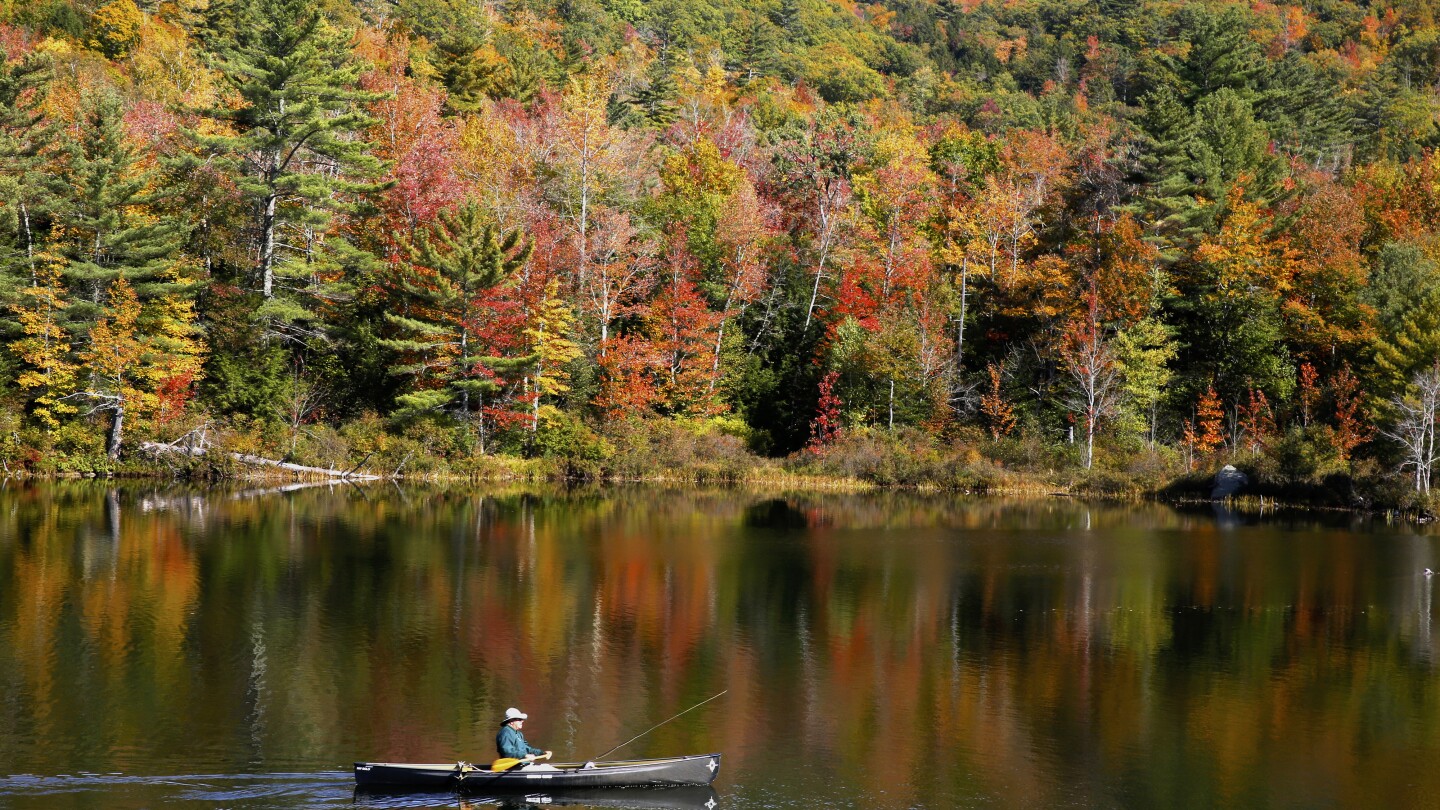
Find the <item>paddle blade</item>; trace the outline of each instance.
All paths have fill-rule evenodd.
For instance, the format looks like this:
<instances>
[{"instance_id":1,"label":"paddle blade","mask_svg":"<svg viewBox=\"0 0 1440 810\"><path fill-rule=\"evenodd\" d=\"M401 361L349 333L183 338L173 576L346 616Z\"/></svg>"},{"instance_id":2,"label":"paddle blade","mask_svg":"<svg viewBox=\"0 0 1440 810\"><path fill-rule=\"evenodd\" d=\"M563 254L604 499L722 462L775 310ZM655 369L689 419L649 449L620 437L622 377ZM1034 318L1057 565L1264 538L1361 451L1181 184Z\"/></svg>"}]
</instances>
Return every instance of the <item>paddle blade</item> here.
<instances>
[{"instance_id":1,"label":"paddle blade","mask_svg":"<svg viewBox=\"0 0 1440 810\"><path fill-rule=\"evenodd\" d=\"M505 771L523 762L523 760L515 758L500 758L493 761L490 768L491 772L498 772Z\"/></svg>"}]
</instances>

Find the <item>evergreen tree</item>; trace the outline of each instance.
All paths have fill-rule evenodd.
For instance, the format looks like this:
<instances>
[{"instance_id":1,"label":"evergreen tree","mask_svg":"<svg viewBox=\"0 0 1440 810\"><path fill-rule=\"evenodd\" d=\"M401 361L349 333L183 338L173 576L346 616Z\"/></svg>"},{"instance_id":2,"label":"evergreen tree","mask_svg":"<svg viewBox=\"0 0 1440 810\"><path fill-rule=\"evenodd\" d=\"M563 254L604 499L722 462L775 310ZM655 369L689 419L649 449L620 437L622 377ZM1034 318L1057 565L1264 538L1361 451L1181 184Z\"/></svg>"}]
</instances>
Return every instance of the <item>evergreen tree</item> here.
<instances>
[{"instance_id":1,"label":"evergreen tree","mask_svg":"<svg viewBox=\"0 0 1440 810\"><path fill-rule=\"evenodd\" d=\"M533 246L522 245L523 235L518 229L502 234L473 201L454 211L442 211L432 234L422 231L417 244L411 248L411 258L418 271L401 279L407 314L386 313L386 319L409 337L381 340L381 344L407 357L392 372L412 376L427 387L399 397L398 401L403 411L420 412L445 408L457 403L463 417L471 417L472 396L479 407L484 396L500 390L494 376L522 366L527 359L482 356L483 344L478 333L486 311L485 293L503 283L528 260Z\"/></svg>"},{"instance_id":2,"label":"evergreen tree","mask_svg":"<svg viewBox=\"0 0 1440 810\"><path fill-rule=\"evenodd\" d=\"M311 317L293 297L301 285L313 281L312 263L331 212L352 206L358 196L378 189L368 181L381 169L360 134L374 123L360 105L381 96L355 89L362 66L350 57L346 33L329 22L319 8L308 0L245 0L235 6L229 27L234 32L220 52L217 68L241 102L238 107L209 110L210 117L231 127L235 134L191 134L203 150L220 158L234 174L238 188L255 210L251 243L254 259L252 284L265 301L266 314L282 322Z\"/></svg>"},{"instance_id":3,"label":"evergreen tree","mask_svg":"<svg viewBox=\"0 0 1440 810\"><path fill-rule=\"evenodd\" d=\"M446 105L453 110L464 112L474 112L480 109L489 98L499 96L511 73L509 66L499 53L474 37L461 36L452 38L441 44L439 72L447 92Z\"/></svg>"},{"instance_id":4,"label":"evergreen tree","mask_svg":"<svg viewBox=\"0 0 1440 810\"><path fill-rule=\"evenodd\" d=\"M1399 331L1406 317L1418 306L1440 288L1440 270L1418 245L1407 242L1388 242L1381 246L1364 295L1364 301L1374 308L1379 329L1382 334L1393 334Z\"/></svg>"},{"instance_id":5,"label":"evergreen tree","mask_svg":"<svg viewBox=\"0 0 1440 810\"><path fill-rule=\"evenodd\" d=\"M765 76L775 75L778 71L781 41L781 33L774 23L762 14L746 10L737 15L726 42L728 55L727 68L737 75L739 83L743 86Z\"/></svg>"},{"instance_id":6,"label":"evergreen tree","mask_svg":"<svg viewBox=\"0 0 1440 810\"><path fill-rule=\"evenodd\" d=\"M179 292L183 287L175 272L177 256L187 227L176 218L153 216L158 173L141 167L141 154L125 139L120 98L109 93L89 100L76 129L62 143L65 194L56 202L55 217L61 236L52 249L66 261L64 275L72 300L68 317L77 333L84 333L96 319L112 282L123 278L136 295L146 299Z\"/></svg>"},{"instance_id":7,"label":"evergreen tree","mask_svg":"<svg viewBox=\"0 0 1440 810\"><path fill-rule=\"evenodd\" d=\"M37 254L48 228L48 216L60 182L47 166L57 127L45 120L41 104L51 72L44 58L32 55L14 62L0 58L0 294L6 302L12 302L15 286L35 283Z\"/></svg>"},{"instance_id":8,"label":"evergreen tree","mask_svg":"<svg viewBox=\"0 0 1440 810\"><path fill-rule=\"evenodd\" d=\"M660 129L668 127L679 116L676 101L679 94L677 85L668 58L662 57L653 61L648 71L648 83L636 91L631 102L648 125Z\"/></svg>"},{"instance_id":9,"label":"evergreen tree","mask_svg":"<svg viewBox=\"0 0 1440 810\"><path fill-rule=\"evenodd\" d=\"M1291 153L1308 161L1317 169L1338 170L1352 138L1352 115L1339 84L1324 74L1301 54L1292 52L1277 64L1256 108L1257 116L1268 125L1278 145Z\"/></svg>"},{"instance_id":10,"label":"evergreen tree","mask_svg":"<svg viewBox=\"0 0 1440 810\"><path fill-rule=\"evenodd\" d=\"M1433 290L1426 298L1413 307L1394 332L1377 342L1375 360L1380 376L1388 388L1393 391L1400 390L1415 375L1433 366L1440 358L1440 290Z\"/></svg>"},{"instance_id":11,"label":"evergreen tree","mask_svg":"<svg viewBox=\"0 0 1440 810\"><path fill-rule=\"evenodd\" d=\"M1231 190L1239 184L1245 187L1245 199L1270 204L1283 194L1284 162L1270 150L1270 139L1264 128L1256 121L1250 103L1234 90L1224 88L1202 99L1188 119L1182 118L1182 106L1172 94L1162 91L1148 98L1153 107L1146 121L1150 132L1148 164L1152 184L1147 203L1155 218L1163 220L1177 241L1185 243L1212 229L1224 213Z\"/></svg>"},{"instance_id":12,"label":"evergreen tree","mask_svg":"<svg viewBox=\"0 0 1440 810\"><path fill-rule=\"evenodd\" d=\"M213 283L201 298L209 351L206 357L200 391L205 402L219 414L261 416L275 412L285 394L288 353L281 342L261 339L255 332L253 317L260 300L259 293L226 284Z\"/></svg>"},{"instance_id":13,"label":"evergreen tree","mask_svg":"<svg viewBox=\"0 0 1440 810\"><path fill-rule=\"evenodd\" d=\"M801 0L780 0L779 7L772 14L771 18L774 24L792 38L792 41L805 42L802 14Z\"/></svg>"},{"instance_id":14,"label":"evergreen tree","mask_svg":"<svg viewBox=\"0 0 1440 810\"><path fill-rule=\"evenodd\" d=\"M1150 49L1153 61L1145 73L1152 88L1171 87L1187 107L1194 108L1204 98L1222 89L1228 89L1244 100L1251 100L1264 79L1268 64L1260 47L1252 35L1248 10L1234 7L1214 7L1198 4L1182 4L1168 21L1177 33L1177 40L1171 47Z\"/></svg>"},{"instance_id":15,"label":"evergreen tree","mask_svg":"<svg viewBox=\"0 0 1440 810\"><path fill-rule=\"evenodd\" d=\"M1416 89L1405 85L1394 62L1387 61L1369 73L1358 94L1352 124L1357 137L1360 156L1365 159L1388 159L1402 161L1417 157L1427 145L1433 144L1438 134L1429 89Z\"/></svg>"}]
</instances>

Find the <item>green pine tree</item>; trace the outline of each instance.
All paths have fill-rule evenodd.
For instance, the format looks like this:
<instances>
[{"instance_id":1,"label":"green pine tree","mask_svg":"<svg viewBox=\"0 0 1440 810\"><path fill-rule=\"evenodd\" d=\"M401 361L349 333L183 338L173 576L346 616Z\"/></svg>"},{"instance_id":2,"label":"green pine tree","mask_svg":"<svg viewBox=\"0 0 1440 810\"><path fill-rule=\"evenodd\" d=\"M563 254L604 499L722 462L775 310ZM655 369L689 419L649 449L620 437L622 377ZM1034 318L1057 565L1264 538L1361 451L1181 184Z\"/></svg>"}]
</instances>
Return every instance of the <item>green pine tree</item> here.
<instances>
[{"instance_id":1,"label":"green pine tree","mask_svg":"<svg viewBox=\"0 0 1440 810\"><path fill-rule=\"evenodd\" d=\"M379 96L356 89L362 66L351 57L347 33L331 23L318 6L308 0L246 0L236 3L230 24L214 26L220 30L233 30L216 66L241 103L237 107L208 110L209 117L229 125L235 135L191 134L202 150L223 161L234 174L239 191L254 205L252 286L262 294L267 315L282 323L311 317L298 298L313 279L312 264L332 212L346 208L379 187L370 181L381 168L361 135L373 122L360 105Z\"/></svg>"},{"instance_id":2,"label":"green pine tree","mask_svg":"<svg viewBox=\"0 0 1440 810\"><path fill-rule=\"evenodd\" d=\"M401 280L409 314L386 313L384 317L406 337L382 340L381 344L401 354L407 360L391 369L396 374L411 376L428 386L397 398L402 411L415 413L457 406L464 418L471 418L472 400L478 407L484 396L500 390L494 376L522 367L528 359L484 356L476 329L484 314L481 294L507 281L528 259L532 249L518 229L502 234L475 203L470 203L454 211L442 211L432 234L422 231L410 254L415 267L429 272L416 272Z\"/></svg>"},{"instance_id":3,"label":"green pine tree","mask_svg":"<svg viewBox=\"0 0 1440 810\"><path fill-rule=\"evenodd\" d=\"M57 192L62 186L61 179L47 168L58 127L45 120L41 107L43 92L51 75L48 62L34 55L13 63L0 58L0 305L14 303L13 293L18 287L35 284L37 255L49 227L49 216Z\"/></svg>"},{"instance_id":4,"label":"green pine tree","mask_svg":"<svg viewBox=\"0 0 1440 810\"><path fill-rule=\"evenodd\" d=\"M1173 242L1186 245L1215 228L1225 212L1225 203L1236 184L1244 185L1246 200L1269 204L1283 196L1284 161L1271 152L1269 134L1255 119L1251 104L1233 89L1223 88L1202 99L1191 114L1185 117L1180 100L1168 91L1159 91L1146 98L1150 107L1145 117L1147 154L1142 161L1151 182L1144 204L1146 219L1163 221Z\"/></svg>"},{"instance_id":5,"label":"green pine tree","mask_svg":"<svg viewBox=\"0 0 1440 810\"><path fill-rule=\"evenodd\" d=\"M445 41L440 47L439 73L447 91L446 103L453 111L472 112L479 110L489 98L498 97L510 78L511 68L494 49L484 47L485 43L476 37L460 36Z\"/></svg>"},{"instance_id":6,"label":"green pine tree","mask_svg":"<svg viewBox=\"0 0 1440 810\"><path fill-rule=\"evenodd\" d=\"M1258 118L1267 124L1278 146L1308 161L1317 169L1337 170L1345 158L1352 139L1352 114L1339 84L1299 53L1292 52L1277 64L1265 90L1255 108Z\"/></svg>"},{"instance_id":7,"label":"green pine tree","mask_svg":"<svg viewBox=\"0 0 1440 810\"><path fill-rule=\"evenodd\" d=\"M1363 294L1364 302L1374 308L1380 334L1397 334L1409 314L1430 296L1440 290L1440 269L1419 245L1409 242L1386 242L1380 248L1367 285Z\"/></svg>"},{"instance_id":8,"label":"green pine tree","mask_svg":"<svg viewBox=\"0 0 1440 810\"><path fill-rule=\"evenodd\" d=\"M1393 392L1402 390L1415 374L1433 366L1440 358L1440 290L1434 290L1425 299L1413 307L1394 332L1378 341L1376 346L1375 361L1380 376Z\"/></svg>"},{"instance_id":9,"label":"green pine tree","mask_svg":"<svg viewBox=\"0 0 1440 810\"><path fill-rule=\"evenodd\" d=\"M779 71L782 35L776 25L764 15L748 10L742 10L736 17L726 41L727 51L727 68L737 76L737 82L744 86L762 77L776 75Z\"/></svg>"},{"instance_id":10,"label":"green pine tree","mask_svg":"<svg viewBox=\"0 0 1440 810\"><path fill-rule=\"evenodd\" d=\"M1151 88L1167 86L1173 89L1187 107L1193 108L1204 98L1222 89L1228 89L1249 102L1265 79L1268 64L1260 47L1251 34L1252 21L1248 10L1234 7L1215 7L1199 4L1182 4L1169 20L1180 42L1170 43L1171 47L1149 49L1146 57L1150 64L1142 71Z\"/></svg>"},{"instance_id":11,"label":"green pine tree","mask_svg":"<svg viewBox=\"0 0 1440 810\"><path fill-rule=\"evenodd\" d=\"M65 261L63 274L72 299L67 315L72 329L83 335L100 315L112 282L123 278L142 301L179 292L183 286L174 270L187 227L177 218L155 216L158 172L142 167L142 154L125 139L122 100L114 94L105 94L88 100L77 127L68 131L61 145L67 189L54 206L56 223L61 237L51 246L54 253Z\"/></svg>"},{"instance_id":12,"label":"green pine tree","mask_svg":"<svg viewBox=\"0 0 1440 810\"><path fill-rule=\"evenodd\" d=\"M1438 135L1429 88L1414 88L1404 81L1395 62L1386 61L1368 75L1358 94L1352 124L1359 141L1357 150L1362 158L1404 161L1419 156L1427 145L1432 145Z\"/></svg>"},{"instance_id":13,"label":"green pine tree","mask_svg":"<svg viewBox=\"0 0 1440 810\"><path fill-rule=\"evenodd\" d=\"M660 58L653 62L648 72L649 81L646 85L635 92L631 102L647 125L660 129L668 127L678 116L677 102L678 88L668 59Z\"/></svg>"}]
</instances>

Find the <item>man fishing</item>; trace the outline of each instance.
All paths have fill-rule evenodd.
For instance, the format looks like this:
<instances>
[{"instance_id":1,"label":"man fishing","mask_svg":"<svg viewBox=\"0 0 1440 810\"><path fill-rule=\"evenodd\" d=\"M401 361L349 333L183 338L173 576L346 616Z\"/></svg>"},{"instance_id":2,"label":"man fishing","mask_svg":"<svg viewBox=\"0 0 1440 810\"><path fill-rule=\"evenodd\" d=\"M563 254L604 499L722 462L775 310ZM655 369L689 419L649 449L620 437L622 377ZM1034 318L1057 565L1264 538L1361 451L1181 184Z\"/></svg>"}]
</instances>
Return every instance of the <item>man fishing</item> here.
<instances>
[{"instance_id":1,"label":"man fishing","mask_svg":"<svg viewBox=\"0 0 1440 810\"><path fill-rule=\"evenodd\" d=\"M530 765L538 759L549 759L553 752L533 747L528 744L521 731L522 726L528 715L513 707L506 710L505 717L496 739L497 749L500 757L521 760L526 765ZM537 766L549 770L552 766Z\"/></svg>"}]
</instances>

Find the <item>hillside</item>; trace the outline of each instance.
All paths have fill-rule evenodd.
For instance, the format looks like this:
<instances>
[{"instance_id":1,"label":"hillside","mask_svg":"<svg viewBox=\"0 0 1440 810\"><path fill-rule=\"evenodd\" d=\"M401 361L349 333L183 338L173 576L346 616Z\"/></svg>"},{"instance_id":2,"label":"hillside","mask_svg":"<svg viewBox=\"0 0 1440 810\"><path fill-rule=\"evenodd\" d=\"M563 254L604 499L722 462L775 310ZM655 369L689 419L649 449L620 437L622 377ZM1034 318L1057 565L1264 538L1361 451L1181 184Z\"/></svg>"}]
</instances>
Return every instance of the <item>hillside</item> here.
<instances>
[{"instance_id":1,"label":"hillside","mask_svg":"<svg viewBox=\"0 0 1440 810\"><path fill-rule=\"evenodd\" d=\"M785 456L789 470L961 487L1018 471L1104 490L1119 478L1151 485L1233 460L1276 488L1322 489L1332 501L1428 494L1440 389L1440 188L1435 155L1440 37L1429 3L924 2L626 0L479 4L457 0L0 1L0 304L5 308L0 455L13 471L111 470L146 441L207 443L311 463L473 473L508 457L542 458L557 473L631 477L692 465L725 475Z\"/></svg>"}]
</instances>

